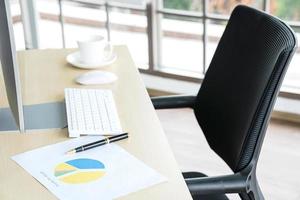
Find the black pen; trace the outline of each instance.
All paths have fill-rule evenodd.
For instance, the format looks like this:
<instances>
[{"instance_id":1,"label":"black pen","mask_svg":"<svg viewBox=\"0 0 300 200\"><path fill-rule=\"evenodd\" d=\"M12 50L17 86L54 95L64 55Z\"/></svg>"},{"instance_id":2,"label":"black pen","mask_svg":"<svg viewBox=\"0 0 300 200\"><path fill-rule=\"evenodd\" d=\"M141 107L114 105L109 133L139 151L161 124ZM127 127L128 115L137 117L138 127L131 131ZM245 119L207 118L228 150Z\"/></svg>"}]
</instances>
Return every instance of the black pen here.
<instances>
[{"instance_id":1,"label":"black pen","mask_svg":"<svg viewBox=\"0 0 300 200\"><path fill-rule=\"evenodd\" d=\"M76 153L90 149L107 144L112 143L110 142L115 142L120 140L128 138L128 133L123 133L121 134L109 137L106 138L101 140L86 144L75 148L70 150L71 151L66 152L66 154L72 154Z\"/></svg>"}]
</instances>

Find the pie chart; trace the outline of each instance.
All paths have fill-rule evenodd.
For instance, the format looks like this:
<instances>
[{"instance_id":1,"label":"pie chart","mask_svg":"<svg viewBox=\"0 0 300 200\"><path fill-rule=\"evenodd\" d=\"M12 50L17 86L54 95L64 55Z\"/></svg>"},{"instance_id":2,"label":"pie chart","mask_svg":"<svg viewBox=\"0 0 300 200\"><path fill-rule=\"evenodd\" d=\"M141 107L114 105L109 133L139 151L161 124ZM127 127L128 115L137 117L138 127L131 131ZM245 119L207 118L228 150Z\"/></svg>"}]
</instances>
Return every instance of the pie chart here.
<instances>
[{"instance_id":1,"label":"pie chart","mask_svg":"<svg viewBox=\"0 0 300 200\"><path fill-rule=\"evenodd\" d=\"M105 175L105 167L103 163L97 160L85 158L78 158L80 159L75 159L64 162L57 165L56 166L54 170L54 175L61 181L68 184L80 184L89 182L94 181L99 179Z\"/></svg>"}]
</instances>

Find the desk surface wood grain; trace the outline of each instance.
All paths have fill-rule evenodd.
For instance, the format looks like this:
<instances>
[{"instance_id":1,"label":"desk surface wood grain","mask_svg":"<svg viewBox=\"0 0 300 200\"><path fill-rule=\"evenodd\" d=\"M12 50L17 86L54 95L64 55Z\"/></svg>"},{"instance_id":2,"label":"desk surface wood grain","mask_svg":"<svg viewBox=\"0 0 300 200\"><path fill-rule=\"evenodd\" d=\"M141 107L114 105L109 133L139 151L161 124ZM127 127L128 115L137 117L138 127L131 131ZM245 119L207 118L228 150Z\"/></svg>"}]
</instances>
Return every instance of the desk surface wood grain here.
<instances>
[{"instance_id":1,"label":"desk surface wood grain","mask_svg":"<svg viewBox=\"0 0 300 200\"><path fill-rule=\"evenodd\" d=\"M118 56L117 62L100 70L104 70L114 72L119 78L117 82L104 86L100 86L94 87L77 85L74 81L75 77L87 71L88 70L78 69L71 66L65 60L66 55L74 51L74 49L62 49L34 50L18 52L18 57L22 87L22 94L23 100L25 105L59 101L63 101L64 97L64 88L68 87L87 88L104 88L111 89L113 92L122 126L122 128L130 133L130 137L128 140L119 142L118 144L142 161L168 178L168 181L131 194L119 199L137 200L148 199L154 200L163 199L192 199L174 157L147 93L145 87L133 62L126 46L116 46L115 50ZM14 162L10 157L29 150L67 140L67 129L54 129L50 130L43 130L27 131L24 135L17 132L0 132L0 199L28 199L32 200L37 199L56 199L51 193L29 174ZM5 93L3 78L1 72L0 79L0 107L8 106Z\"/></svg>"}]
</instances>

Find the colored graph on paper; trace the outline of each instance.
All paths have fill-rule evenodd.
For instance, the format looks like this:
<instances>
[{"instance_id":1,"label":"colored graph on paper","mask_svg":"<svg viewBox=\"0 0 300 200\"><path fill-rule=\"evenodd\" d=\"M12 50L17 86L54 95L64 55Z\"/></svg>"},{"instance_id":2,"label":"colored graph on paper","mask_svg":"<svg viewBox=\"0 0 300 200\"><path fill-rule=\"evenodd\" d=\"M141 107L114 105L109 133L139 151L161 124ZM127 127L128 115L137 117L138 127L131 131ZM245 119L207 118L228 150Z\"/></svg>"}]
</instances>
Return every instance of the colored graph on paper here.
<instances>
[{"instance_id":1,"label":"colored graph on paper","mask_svg":"<svg viewBox=\"0 0 300 200\"><path fill-rule=\"evenodd\" d=\"M103 163L97 160L84 158L79 158L81 159L75 159L64 162L57 165L54 170L54 175L61 181L65 183L72 184L80 184L89 182L94 181L99 179L105 175L105 167Z\"/></svg>"}]
</instances>

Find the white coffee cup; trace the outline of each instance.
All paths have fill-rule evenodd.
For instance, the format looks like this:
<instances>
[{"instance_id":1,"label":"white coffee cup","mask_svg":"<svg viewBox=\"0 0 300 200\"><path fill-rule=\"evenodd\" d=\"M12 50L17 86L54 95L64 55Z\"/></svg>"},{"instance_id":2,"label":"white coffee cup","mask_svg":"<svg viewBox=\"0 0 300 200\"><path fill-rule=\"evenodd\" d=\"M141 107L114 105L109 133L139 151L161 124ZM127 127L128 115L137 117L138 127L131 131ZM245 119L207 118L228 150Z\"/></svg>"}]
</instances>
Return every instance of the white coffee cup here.
<instances>
[{"instance_id":1,"label":"white coffee cup","mask_svg":"<svg viewBox=\"0 0 300 200\"><path fill-rule=\"evenodd\" d=\"M94 64L101 63L104 59L109 57L112 53L113 49L111 44L104 39L105 38L99 35L94 35L96 36L91 36L85 39L77 41L79 49L80 58L80 62L87 64Z\"/></svg>"}]
</instances>

